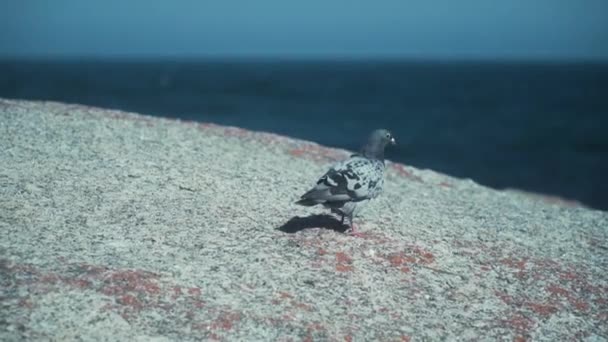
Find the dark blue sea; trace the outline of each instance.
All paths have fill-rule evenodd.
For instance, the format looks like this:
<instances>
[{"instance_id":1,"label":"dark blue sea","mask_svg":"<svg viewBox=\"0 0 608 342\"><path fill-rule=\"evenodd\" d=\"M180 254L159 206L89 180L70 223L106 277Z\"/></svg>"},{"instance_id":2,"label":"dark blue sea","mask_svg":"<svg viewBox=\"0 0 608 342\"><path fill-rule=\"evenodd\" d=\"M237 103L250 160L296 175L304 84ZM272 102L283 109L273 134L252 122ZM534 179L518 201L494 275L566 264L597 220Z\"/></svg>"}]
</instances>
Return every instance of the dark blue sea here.
<instances>
[{"instance_id":1,"label":"dark blue sea","mask_svg":"<svg viewBox=\"0 0 608 342\"><path fill-rule=\"evenodd\" d=\"M351 61L241 60L221 61L167 60L85 61L0 61L0 97L70 102L131 111L154 115L210 122L278 133L311 140L327 145L356 149L371 128L382 127L390 128L400 144L388 152L388 158L420 168L428 168L497 188L515 188L578 200L593 207L608 211L608 64L592 63L486 62Z\"/></svg>"}]
</instances>

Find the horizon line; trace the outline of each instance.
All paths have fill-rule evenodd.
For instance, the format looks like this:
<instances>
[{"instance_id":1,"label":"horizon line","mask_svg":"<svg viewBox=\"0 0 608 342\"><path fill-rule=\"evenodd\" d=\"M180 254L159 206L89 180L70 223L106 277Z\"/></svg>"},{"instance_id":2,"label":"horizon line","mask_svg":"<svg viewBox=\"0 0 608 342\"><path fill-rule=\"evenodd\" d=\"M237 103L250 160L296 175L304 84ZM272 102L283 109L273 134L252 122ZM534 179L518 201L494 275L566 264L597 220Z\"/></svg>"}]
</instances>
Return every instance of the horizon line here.
<instances>
[{"instance_id":1,"label":"horizon line","mask_svg":"<svg viewBox=\"0 0 608 342\"><path fill-rule=\"evenodd\" d=\"M430 55L426 56L409 54L373 55L341 54L195 54L189 55L179 54L107 54L103 55L93 54L16 54L12 55L0 55L0 61L29 61L33 62L40 61L83 61L87 62L122 61L166 61L187 62L198 61L219 62L223 61L230 62L261 62L265 61L272 62L296 62L315 61L338 62L425 62L435 63L466 62L513 63L523 62L540 63L597 63L601 64L608 63L608 57L601 56L585 57L543 56L476 56L464 55L444 56Z\"/></svg>"}]
</instances>

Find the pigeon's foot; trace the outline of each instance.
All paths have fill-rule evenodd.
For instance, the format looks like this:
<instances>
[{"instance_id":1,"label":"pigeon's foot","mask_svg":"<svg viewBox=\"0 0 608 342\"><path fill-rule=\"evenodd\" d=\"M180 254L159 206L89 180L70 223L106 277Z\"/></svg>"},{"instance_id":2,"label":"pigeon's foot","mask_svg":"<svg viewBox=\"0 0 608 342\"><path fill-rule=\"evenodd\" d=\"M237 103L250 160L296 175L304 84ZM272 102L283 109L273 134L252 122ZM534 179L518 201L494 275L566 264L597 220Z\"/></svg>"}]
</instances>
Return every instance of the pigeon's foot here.
<instances>
[{"instance_id":1,"label":"pigeon's foot","mask_svg":"<svg viewBox=\"0 0 608 342\"><path fill-rule=\"evenodd\" d=\"M356 229L356 225L353 222L352 226L351 224L350 235L361 238L365 237L365 234L361 232L360 232Z\"/></svg>"},{"instance_id":2,"label":"pigeon's foot","mask_svg":"<svg viewBox=\"0 0 608 342\"><path fill-rule=\"evenodd\" d=\"M363 238L367 237L365 233L359 232L351 232L351 236L357 237L359 238Z\"/></svg>"}]
</instances>

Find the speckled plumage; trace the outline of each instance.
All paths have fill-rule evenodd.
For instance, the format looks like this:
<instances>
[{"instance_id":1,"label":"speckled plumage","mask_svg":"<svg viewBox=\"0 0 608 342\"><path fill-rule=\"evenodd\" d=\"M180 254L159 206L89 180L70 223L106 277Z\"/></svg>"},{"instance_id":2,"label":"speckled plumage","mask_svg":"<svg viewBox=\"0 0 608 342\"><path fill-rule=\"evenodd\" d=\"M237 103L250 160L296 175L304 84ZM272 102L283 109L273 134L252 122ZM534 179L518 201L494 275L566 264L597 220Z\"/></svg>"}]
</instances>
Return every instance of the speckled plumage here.
<instances>
[{"instance_id":1,"label":"speckled plumage","mask_svg":"<svg viewBox=\"0 0 608 342\"><path fill-rule=\"evenodd\" d=\"M382 192L384 181L384 150L386 145L396 143L389 130L380 129L372 132L367 142L362 148L360 153L353 155L348 159L334 165L319 179L314 187L303 195L297 204L308 206L321 204L336 213L348 218L354 232L353 217L365 203L378 196Z\"/></svg>"}]
</instances>

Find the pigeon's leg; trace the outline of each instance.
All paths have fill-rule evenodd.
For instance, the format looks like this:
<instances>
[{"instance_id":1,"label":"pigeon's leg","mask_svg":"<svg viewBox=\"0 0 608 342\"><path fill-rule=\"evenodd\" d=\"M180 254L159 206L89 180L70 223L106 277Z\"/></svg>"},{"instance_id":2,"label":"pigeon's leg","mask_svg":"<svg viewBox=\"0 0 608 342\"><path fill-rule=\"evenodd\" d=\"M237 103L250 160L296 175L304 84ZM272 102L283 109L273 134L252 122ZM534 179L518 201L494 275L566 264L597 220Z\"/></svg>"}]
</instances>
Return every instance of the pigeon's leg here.
<instances>
[{"instance_id":1,"label":"pigeon's leg","mask_svg":"<svg viewBox=\"0 0 608 342\"><path fill-rule=\"evenodd\" d=\"M363 233L359 232L356 230L356 226L354 223L353 217L352 214L348 216L350 217L349 218L351 231L351 235L357 237L363 237L364 235Z\"/></svg>"}]
</instances>

